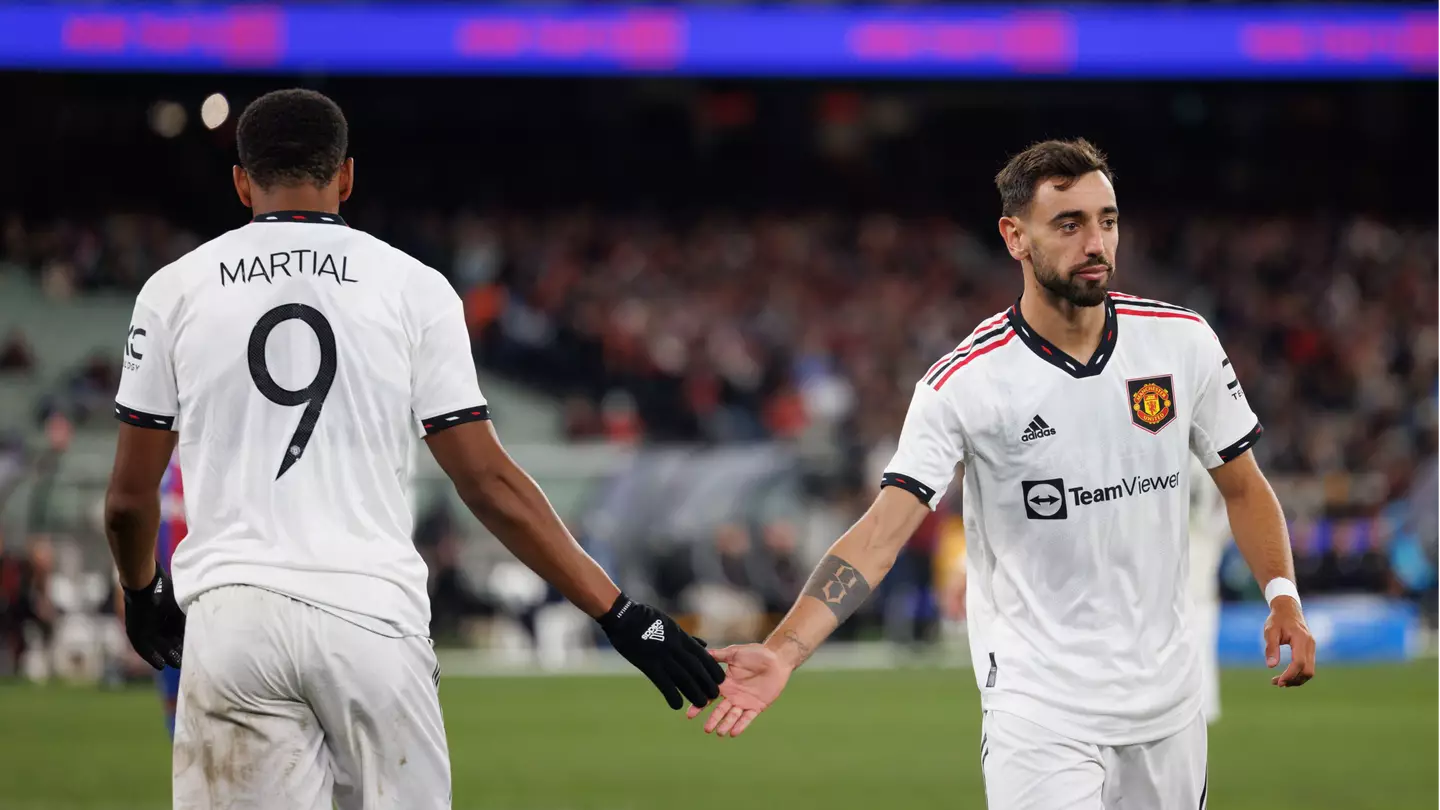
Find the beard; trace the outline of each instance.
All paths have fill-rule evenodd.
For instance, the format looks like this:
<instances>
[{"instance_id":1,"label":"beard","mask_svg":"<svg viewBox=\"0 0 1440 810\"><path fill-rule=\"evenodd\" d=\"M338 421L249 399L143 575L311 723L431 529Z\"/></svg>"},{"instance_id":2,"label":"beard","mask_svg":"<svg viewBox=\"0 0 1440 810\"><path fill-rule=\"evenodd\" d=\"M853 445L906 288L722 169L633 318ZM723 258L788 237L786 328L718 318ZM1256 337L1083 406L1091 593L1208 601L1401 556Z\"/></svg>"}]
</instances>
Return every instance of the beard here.
<instances>
[{"instance_id":1,"label":"beard","mask_svg":"<svg viewBox=\"0 0 1440 810\"><path fill-rule=\"evenodd\" d=\"M1108 291L1108 284L1115 272L1113 263L1106 257L1091 258L1063 273L1042 254L1031 248L1031 259L1037 281L1051 293L1077 307L1094 307L1104 302ZM1097 264L1104 265L1108 272L1100 280L1091 280L1079 277L1075 274L1082 269Z\"/></svg>"}]
</instances>

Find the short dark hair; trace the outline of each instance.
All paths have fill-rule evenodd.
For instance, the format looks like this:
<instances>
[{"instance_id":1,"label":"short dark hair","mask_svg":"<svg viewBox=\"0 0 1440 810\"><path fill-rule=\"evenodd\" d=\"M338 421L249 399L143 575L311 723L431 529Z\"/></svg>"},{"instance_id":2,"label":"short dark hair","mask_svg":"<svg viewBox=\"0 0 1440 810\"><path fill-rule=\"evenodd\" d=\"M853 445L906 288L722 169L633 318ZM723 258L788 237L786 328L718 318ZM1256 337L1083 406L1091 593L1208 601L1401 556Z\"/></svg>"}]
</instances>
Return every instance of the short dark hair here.
<instances>
[{"instance_id":1,"label":"short dark hair","mask_svg":"<svg viewBox=\"0 0 1440 810\"><path fill-rule=\"evenodd\" d=\"M1079 177L1094 171L1100 171L1113 182L1114 178L1109 168L1105 155L1085 138L1070 140L1049 140L1036 143L1017 155L1013 156L994 179L1000 195L1003 216L1017 216L1023 214L1033 201L1038 186L1042 181L1052 178L1061 178L1058 188L1065 189Z\"/></svg>"},{"instance_id":2,"label":"short dark hair","mask_svg":"<svg viewBox=\"0 0 1440 810\"><path fill-rule=\"evenodd\" d=\"M310 184L323 187L331 182L347 157L348 143L348 125L341 109L334 101L319 92L299 88L272 91L251 102L239 118L236 135L240 163L253 182L264 188Z\"/></svg>"}]
</instances>

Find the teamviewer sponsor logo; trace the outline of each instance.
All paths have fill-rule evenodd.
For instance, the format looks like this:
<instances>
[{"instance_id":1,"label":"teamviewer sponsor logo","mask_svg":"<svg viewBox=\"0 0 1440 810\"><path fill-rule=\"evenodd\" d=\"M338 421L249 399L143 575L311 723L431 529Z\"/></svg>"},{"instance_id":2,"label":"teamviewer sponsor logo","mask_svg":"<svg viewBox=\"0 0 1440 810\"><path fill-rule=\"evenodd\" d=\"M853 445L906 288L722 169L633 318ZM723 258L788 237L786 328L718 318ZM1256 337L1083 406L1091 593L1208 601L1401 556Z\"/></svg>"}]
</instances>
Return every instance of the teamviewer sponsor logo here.
<instances>
[{"instance_id":1,"label":"teamviewer sponsor logo","mask_svg":"<svg viewBox=\"0 0 1440 810\"><path fill-rule=\"evenodd\" d=\"M1044 520L1066 519L1067 515L1067 506L1065 498L1065 486L1062 478L1022 482L1023 496L1027 517L1031 519Z\"/></svg>"},{"instance_id":2,"label":"teamviewer sponsor logo","mask_svg":"<svg viewBox=\"0 0 1440 810\"><path fill-rule=\"evenodd\" d=\"M1076 487L1069 490L1075 503L1079 505L1084 505L1115 500L1133 495L1168 489L1178 489L1180 485L1180 472L1164 476L1134 476L1114 485L1094 488Z\"/></svg>"},{"instance_id":3,"label":"teamviewer sponsor logo","mask_svg":"<svg viewBox=\"0 0 1440 810\"><path fill-rule=\"evenodd\" d=\"M1066 487L1061 478L1021 482L1027 518L1039 520L1055 520L1068 518L1068 506L1072 504L1078 507L1117 500L1135 495L1180 488L1180 472L1159 476L1133 476L1113 485L1094 487Z\"/></svg>"}]
</instances>

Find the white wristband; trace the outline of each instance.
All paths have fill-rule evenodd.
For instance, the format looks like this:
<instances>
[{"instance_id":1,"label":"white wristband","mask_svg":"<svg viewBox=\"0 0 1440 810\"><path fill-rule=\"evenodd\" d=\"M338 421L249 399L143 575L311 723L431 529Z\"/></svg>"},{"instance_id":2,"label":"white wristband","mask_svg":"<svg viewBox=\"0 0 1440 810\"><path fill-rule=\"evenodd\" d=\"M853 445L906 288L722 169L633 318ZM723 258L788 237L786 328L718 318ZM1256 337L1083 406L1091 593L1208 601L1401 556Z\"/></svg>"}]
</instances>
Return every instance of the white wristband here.
<instances>
[{"instance_id":1,"label":"white wristband","mask_svg":"<svg viewBox=\"0 0 1440 810\"><path fill-rule=\"evenodd\" d=\"M1296 584L1292 580L1282 577L1276 577L1269 581L1264 590L1264 595L1268 605L1278 597L1288 596L1294 599L1299 606L1300 600Z\"/></svg>"}]
</instances>

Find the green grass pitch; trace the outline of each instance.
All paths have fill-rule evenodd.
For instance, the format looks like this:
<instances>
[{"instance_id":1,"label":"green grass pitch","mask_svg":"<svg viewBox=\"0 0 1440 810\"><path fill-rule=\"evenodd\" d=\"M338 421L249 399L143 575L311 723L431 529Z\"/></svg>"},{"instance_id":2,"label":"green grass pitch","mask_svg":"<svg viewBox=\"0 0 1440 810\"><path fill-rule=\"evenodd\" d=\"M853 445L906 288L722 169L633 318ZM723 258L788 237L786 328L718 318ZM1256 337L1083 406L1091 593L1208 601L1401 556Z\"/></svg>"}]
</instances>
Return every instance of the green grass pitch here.
<instances>
[{"instance_id":1,"label":"green grass pitch","mask_svg":"<svg viewBox=\"0 0 1440 810\"><path fill-rule=\"evenodd\" d=\"M699 726L668 710L640 676L449 679L442 682L442 698L450 733L456 810L725 810L983 807L978 744L978 699L969 671L906 669L887 672L801 672L780 702L739 740L706 738ZM1322 667L1318 680L1299 690L1275 690L1263 669L1224 672L1224 716L1210 734L1210 805L1219 810L1432 810L1437 806L1437 666L1432 660L1402 666ZM153 691L137 688L118 693L12 684L0 686L0 806L9 810L157 810L168 806L169 749Z\"/></svg>"}]
</instances>

